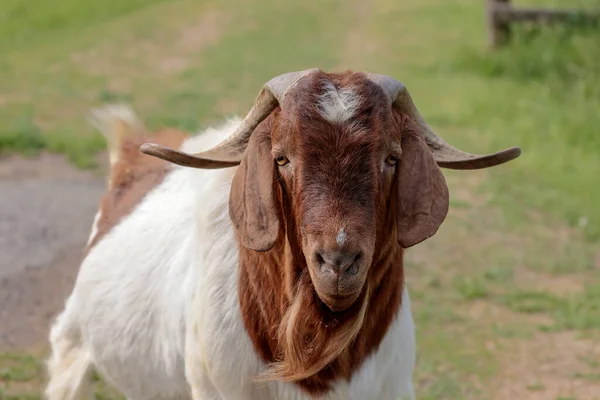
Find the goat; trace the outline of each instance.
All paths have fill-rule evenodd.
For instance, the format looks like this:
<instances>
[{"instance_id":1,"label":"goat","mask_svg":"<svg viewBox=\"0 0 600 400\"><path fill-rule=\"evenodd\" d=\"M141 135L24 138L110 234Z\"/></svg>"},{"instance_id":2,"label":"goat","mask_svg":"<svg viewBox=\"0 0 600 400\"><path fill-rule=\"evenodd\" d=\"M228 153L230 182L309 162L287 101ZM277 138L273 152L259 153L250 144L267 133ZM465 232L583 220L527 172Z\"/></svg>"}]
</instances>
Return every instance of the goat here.
<instances>
[{"instance_id":1,"label":"goat","mask_svg":"<svg viewBox=\"0 0 600 400\"><path fill-rule=\"evenodd\" d=\"M504 163L520 156L518 147L483 156L458 151L436 135L420 115L405 85L390 77L368 73L327 74L317 69L282 74L266 83L247 116L192 137L173 129L150 133L128 107L111 107L94 111L94 124L108 137L111 165L107 192L101 203L74 288L50 333L52 353L48 361L49 380L45 395L51 400L89 398L92 368L130 399L384 399L415 398L412 380L415 357L415 333L403 267L403 251L434 235L448 213L449 193L441 168L480 169Z\"/></svg>"}]
</instances>

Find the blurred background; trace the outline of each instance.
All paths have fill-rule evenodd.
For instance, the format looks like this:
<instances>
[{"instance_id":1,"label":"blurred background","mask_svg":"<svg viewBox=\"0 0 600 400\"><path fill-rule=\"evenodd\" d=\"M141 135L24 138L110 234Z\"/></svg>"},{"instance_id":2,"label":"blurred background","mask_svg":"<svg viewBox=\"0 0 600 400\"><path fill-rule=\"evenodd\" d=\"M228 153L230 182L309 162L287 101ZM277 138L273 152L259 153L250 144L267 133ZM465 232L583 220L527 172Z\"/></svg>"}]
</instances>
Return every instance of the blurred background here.
<instances>
[{"instance_id":1,"label":"blurred background","mask_svg":"<svg viewBox=\"0 0 600 400\"><path fill-rule=\"evenodd\" d=\"M417 328L418 354L415 382L419 399L600 400L600 24L576 18L550 26L526 23L511 24L509 41L491 49L485 0L324 0L320 1L212 0L127 0L34 2L2 0L0 4L0 399L39 399L43 384L48 326L69 293L105 182L106 157L103 138L85 122L89 108L105 102L131 102L151 130L170 126L196 131L234 114L245 114L265 81L279 74L317 66L326 71L363 70L390 75L406 83L423 115L443 138L466 151L490 153L516 144L524 154L509 164L483 171L445 171L451 192L451 210L438 235L408 252L407 270ZM512 6L600 10L599 0L515 0ZM97 379L97 399L120 398Z\"/></svg>"}]
</instances>

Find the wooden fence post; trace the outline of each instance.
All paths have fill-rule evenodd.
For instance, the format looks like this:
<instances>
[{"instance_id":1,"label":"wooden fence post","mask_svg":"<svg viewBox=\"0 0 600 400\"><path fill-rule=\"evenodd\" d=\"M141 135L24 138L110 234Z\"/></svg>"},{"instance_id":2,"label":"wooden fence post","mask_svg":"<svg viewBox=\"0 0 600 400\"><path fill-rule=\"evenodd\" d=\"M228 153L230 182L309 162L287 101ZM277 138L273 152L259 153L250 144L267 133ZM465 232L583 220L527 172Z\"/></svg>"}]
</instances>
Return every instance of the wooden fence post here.
<instances>
[{"instance_id":1,"label":"wooden fence post","mask_svg":"<svg viewBox=\"0 0 600 400\"><path fill-rule=\"evenodd\" d=\"M487 0L487 21L489 45L492 48L497 48L507 43L511 32L511 23L521 23L526 22L541 23L545 24L549 23L573 21L584 21L596 23L600 23L600 10L554 9L542 9L533 7L519 7L515 8L511 6L510 0Z\"/></svg>"},{"instance_id":2,"label":"wooden fence post","mask_svg":"<svg viewBox=\"0 0 600 400\"><path fill-rule=\"evenodd\" d=\"M508 40L510 33L510 24L508 21L497 18L496 10L500 7L510 7L510 0L487 0L487 6L488 32L489 44L492 48L496 48L506 43Z\"/></svg>"}]
</instances>

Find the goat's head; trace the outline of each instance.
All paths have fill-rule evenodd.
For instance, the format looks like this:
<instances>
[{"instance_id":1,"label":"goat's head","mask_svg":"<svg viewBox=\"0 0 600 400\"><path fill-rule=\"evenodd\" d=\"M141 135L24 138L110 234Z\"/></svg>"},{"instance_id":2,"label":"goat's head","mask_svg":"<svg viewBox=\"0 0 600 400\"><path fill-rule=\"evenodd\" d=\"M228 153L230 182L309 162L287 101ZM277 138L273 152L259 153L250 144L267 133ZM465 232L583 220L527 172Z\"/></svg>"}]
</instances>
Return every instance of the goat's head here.
<instances>
[{"instance_id":1,"label":"goat's head","mask_svg":"<svg viewBox=\"0 0 600 400\"><path fill-rule=\"evenodd\" d=\"M234 134L210 150L192 155L150 144L143 145L142 151L178 164L199 168L221 168L241 164L235 175L230 198L230 213L243 246L256 251L269 251L285 229L287 239L305 260L313 284L320 299L333 311L344 310L353 304L363 291L376 248L394 235L402 248L413 246L436 233L448 212L448 190L440 168L475 169L490 167L516 158L520 153L519 148L511 148L498 153L482 156L466 153L452 147L434 133L420 115L404 85L390 77L365 73L330 75L314 69L278 76L267 83L257 98L253 107Z\"/></svg>"}]
</instances>

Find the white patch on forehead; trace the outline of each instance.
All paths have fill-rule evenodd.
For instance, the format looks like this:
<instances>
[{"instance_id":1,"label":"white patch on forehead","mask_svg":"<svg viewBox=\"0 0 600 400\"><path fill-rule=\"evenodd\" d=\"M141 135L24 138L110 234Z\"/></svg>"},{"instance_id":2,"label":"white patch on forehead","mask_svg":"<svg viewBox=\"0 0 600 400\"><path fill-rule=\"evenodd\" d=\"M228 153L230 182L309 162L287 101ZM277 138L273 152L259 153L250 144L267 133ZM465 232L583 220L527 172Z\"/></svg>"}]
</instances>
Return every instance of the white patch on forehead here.
<instances>
[{"instance_id":1,"label":"white patch on forehead","mask_svg":"<svg viewBox=\"0 0 600 400\"><path fill-rule=\"evenodd\" d=\"M336 241L338 245L339 246L343 246L347 239L347 235L344 230L344 228L341 228L336 237Z\"/></svg>"},{"instance_id":2,"label":"white patch on forehead","mask_svg":"<svg viewBox=\"0 0 600 400\"><path fill-rule=\"evenodd\" d=\"M345 122L353 116L360 104L361 99L355 92L353 86L337 89L330 81L324 81L323 86L324 90L318 101L318 108L323 118L330 122L337 123Z\"/></svg>"}]
</instances>

